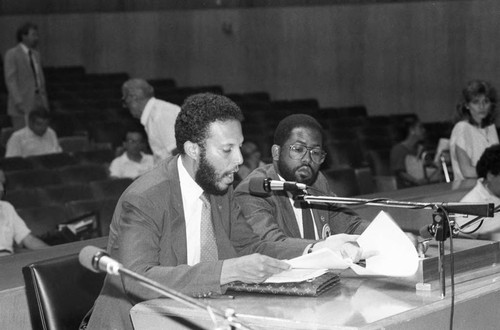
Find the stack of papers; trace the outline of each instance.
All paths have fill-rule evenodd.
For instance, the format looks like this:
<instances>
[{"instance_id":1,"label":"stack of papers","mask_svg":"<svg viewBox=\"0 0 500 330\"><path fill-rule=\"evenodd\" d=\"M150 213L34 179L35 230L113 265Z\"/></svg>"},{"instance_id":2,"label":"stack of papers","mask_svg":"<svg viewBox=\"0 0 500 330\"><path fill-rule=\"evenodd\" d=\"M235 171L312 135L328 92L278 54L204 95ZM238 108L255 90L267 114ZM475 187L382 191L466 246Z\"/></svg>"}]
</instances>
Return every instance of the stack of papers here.
<instances>
[{"instance_id":1,"label":"stack of papers","mask_svg":"<svg viewBox=\"0 0 500 330\"><path fill-rule=\"evenodd\" d=\"M268 278L266 282L278 283L287 282L298 282L313 278L331 270L342 270L350 268L356 273L360 275L402 277L406 277L414 275L418 269L419 261L418 253L413 243L386 212L381 211L364 232L358 237L357 242L365 254L371 256L366 259L366 268L354 263L349 259L344 259L340 253L325 248L287 261L292 266L289 270Z\"/></svg>"}]
</instances>

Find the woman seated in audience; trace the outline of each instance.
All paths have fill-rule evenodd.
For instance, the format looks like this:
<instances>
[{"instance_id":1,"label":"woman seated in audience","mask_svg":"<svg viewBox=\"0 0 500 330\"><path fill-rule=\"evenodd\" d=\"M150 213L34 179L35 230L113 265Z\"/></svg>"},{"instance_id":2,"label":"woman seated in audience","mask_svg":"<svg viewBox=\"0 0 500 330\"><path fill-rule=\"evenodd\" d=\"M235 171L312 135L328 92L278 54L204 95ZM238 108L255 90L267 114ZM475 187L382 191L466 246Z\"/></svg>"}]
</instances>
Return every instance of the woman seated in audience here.
<instances>
[{"instance_id":1,"label":"woman seated in audience","mask_svg":"<svg viewBox=\"0 0 500 330\"><path fill-rule=\"evenodd\" d=\"M484 152L477 163L476 168L478 179L474 188L461 199L461 202L480 203L494 203L496 207L500 206L500 143L496 145L486 148ZM481 226L473 235L475 237L492 240L500 240L500 213L495 213L494 218L485 218ZM459 225L463 225L474 218L469 216L468 218L457 217L456 220ZM478 222L465 229L467 231L474 230L480 223Z\"/></svg>"},{"instance_id":2,"label":"woman seated in audience","mask_svg":"<svg viewBox=\"0 0 500 330\"><path fill-rule=\"evenodd\" d=\"M427 184L434 182L438 182L441 178L440 173L435 166L431 168L427 166L422 158L423 147L422 143L425 138L425 129L417 118L409 118L404 121L402 129L405 139L392 147L390 155L390 162L391 170L396 179L398 189Z\"/></svg>"},{"instance_id":3,"label":"woman seated in audience","mask_svg":"<svg viewBox=\"0 0 500 330\"><path fill-rule=\"evenodd\" d=\"M20 247L28 249L39 249L48 247L48 245L33 235L31 233L29 229L24 222L19 216L12 205L5 201L0 201L0 257L10 255L14 253L14 242ZM4 188L5 176L2 170L0 170L0 200L4 194Z\"/></svg>"},{"instance_id":4,"label":"woman seated in audience","mask_svg":"<svg viewBox=\"0 0 500 330\"><path fill-rule=\"evenodd\" d=\"M494 123L495 117L496 93L493 87L486 81L475 80L468 83L462 94L462 102L457 106L458 120L452 131L450 139L450 153L454 178L455 181L470 178L475 178L476 174L475 167L478 160L486 148L499 142L497 131Z\"/></svg>"}]
</instances>

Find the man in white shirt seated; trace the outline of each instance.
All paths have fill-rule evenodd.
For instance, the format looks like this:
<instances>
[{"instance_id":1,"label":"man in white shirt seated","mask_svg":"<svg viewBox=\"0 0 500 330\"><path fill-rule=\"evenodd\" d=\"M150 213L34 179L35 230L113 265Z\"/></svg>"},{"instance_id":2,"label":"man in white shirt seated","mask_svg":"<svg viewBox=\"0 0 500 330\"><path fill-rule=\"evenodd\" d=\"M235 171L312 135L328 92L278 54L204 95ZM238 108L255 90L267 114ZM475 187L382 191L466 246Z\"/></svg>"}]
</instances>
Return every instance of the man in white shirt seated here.
<instances>
[{"instance_id":1,"label":"man in white shirt seated","mask_svg":"<svg viewBox=\"0 0 500 330\"><path fill-rule=\"evenodd\" d=\"M123 144L125 151L122 155L113 160L110 166L110 177L126 178L130 178L134 179L148 171L154 167L154 157L143 152L145 148L145 143L143 135L140 131L127 131L126 138Z\"/></svg>"},{"instance_id":2,"label":"man in white shirt seated","mask_svg":"<svg viewBox=\"0 0 500 330\"><path fill-rule=\"evenodd\" d=\"M42 107L38 107L29 113L28 122L28 126L25 127L14 132L7 142L5 157L14 157L19 156L24 157L62 152L62 150L58 142L57 134L49 127L50 117L48 110Z\"/></svg>"},{"instance_id":3,"label":"man in white shirt seated","mask_svg":"<svg viewBox=\"0 0 500 330\"><path fill-rule=\"evenodd\" d=\"M14 253L14 242L20 247L28 249L39 249L48 247L48 245L33 235L25 223L19 216L12 205L10 203L0 200L0 257L10 255ZM0 169L0 199L3 198L5 177L3 171Z\"/></svg>"}]
</instances>

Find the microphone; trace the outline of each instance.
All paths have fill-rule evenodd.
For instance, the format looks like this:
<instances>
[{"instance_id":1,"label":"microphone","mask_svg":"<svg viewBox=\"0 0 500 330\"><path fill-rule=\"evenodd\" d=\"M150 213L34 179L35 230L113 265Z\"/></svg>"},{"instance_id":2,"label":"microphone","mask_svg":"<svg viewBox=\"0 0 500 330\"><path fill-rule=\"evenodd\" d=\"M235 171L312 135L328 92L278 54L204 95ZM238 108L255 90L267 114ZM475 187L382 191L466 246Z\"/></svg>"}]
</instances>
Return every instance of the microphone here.
<instances>
[{"instance_id":1,"label":"microphone","mask_svg":"<svg viewBox=\"0 0 500 330\"><path fill-rule=\"evenodd\" d=\"M295 192L301 190L307 190L307 185L305 184L289 181L272 180L271 178L264 178L266 179L258 178L251 178L249 182L249 189L250 193L260 195L265 195L272 191L286 191Z\"/></svg>"},{"instance_id":2,"label":"microphone","mask_svg":"<svg viewBox=\"0 0 500 330\"><path fill-rule=\"evenodd\" d=\"M446 212L453 213L473 215L484 217L494 217L494 207L495 209L494 203L471 203L457 202L455 203L451 202L448 202L439 204L440 205L448 211Z\"/></svg>"},{"instance_id":3,"label":"microphone","mask_svg":"<svg viewBox=\"0 0 500 330\"><path fill-rule=\"evenodd\" d=\"M117 261L109 257L109 255L103 250L93 246L86 246L80 251L79 256L79 261L81 265L90 270L97 273L101 272L105 272L111 275L119 275L120 270L124 267Z\"/></svg>"}]
</instances>

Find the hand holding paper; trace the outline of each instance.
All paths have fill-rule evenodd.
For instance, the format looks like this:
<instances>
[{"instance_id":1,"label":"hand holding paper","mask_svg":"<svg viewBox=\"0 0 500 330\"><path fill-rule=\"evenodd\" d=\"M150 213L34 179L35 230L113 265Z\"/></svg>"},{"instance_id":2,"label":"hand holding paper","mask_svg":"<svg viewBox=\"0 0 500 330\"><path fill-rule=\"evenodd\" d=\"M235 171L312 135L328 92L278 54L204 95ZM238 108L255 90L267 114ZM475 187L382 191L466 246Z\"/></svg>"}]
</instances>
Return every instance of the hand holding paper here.
<instances>
[{"instance_id":1,"label":"hand holding paper","mask_svg":"<svg viewBox=\"0 0 500 330\"><path fill-rule=\"evenodd\" d=\"M412 242L387 213L381 211L364 232L358 237L356 241L361 248L364 256L366 256L366 267L362 267L354 263L351 258L345 258L341 255L340 250L334 251L327 248L323 248L306 255L295 258L288 261L293 269L286 271L287 281L293 281L294 273L295 269L310 269L311 271L321 269L326 272L329 269L335 269L342 270L350 267L355 272L360 275L371 275L401 277L412 276L418 270L419 258L416 249ZM281 281L284 281L285 273L279 274ZM273 282L274 276L266 281ZM302 271L301 276L305 277Z\"/></svg>"}]
</instances>

